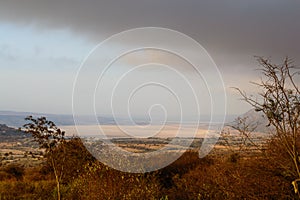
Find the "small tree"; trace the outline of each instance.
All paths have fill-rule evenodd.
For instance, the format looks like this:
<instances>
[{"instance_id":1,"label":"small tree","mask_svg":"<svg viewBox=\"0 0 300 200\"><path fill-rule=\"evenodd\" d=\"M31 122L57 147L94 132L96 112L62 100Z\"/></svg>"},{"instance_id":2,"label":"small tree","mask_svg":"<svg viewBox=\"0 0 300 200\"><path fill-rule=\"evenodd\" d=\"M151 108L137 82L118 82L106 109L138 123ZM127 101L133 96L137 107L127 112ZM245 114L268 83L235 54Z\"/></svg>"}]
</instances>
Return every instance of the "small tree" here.
<instances>
[{"instance_id":1,"label":"small tree","mask_svg":"<svg viewBox=\"0 0 300 200\"><path fill-rule=\"evenodd\" d=\"M254 142L252 133L254 132L257 127L257 124L251 123L248 122L248 118L247 116L245 117L237 117L232 123L228 125L230 127L222 130L221 134L222 138L224 141L226 146L229 150L231 152L230 157L230 161L235 162L239 159L242 153L245 153L251 149L252 150L261 150L261 148L259 144Z\"/></svg>"},{"instance_id":2,"label":"small tree","mask_svg":"<svg viewBox=\"0 0 300 200\"><path fill-rule=\"evenodd\" d=\"M60 130L53 122L48 120L44 117L40 117L36 119L31 116L29 116L25 118L25 120L30 122L23 126L25 130L24 131L29 134L31 134L35 141L39 143L40 147L41 148L45 149L47 159L49 160L54 173L57 186L57 196L58 200L62 199L61 198L60 191L60 184L63 177L64 165L58 165L58 161L55 156L55 151L60 147L62 147L64 151L65 151L64 147L65 140L64 136L65 132ZM65 152L64 153L63 151L62 158L62 162L64 162L65 158Z\"/></svg>"},{"instance_id":3,"label":"small tree","mask_svg":"<svg viewBox=\"0 0 300 200\"><path fill-rule=\"evenodd\" d=\"M273 64L269 60L262 57L257 57L257 59L262 68L261 69L263 77L259 83L253 83L261 89L258 98L249 95L237 88L244 100L252 106L259 112L263 112L268 119L269 123L268 126L271 126L275 129L274 134L274 138L278 145L280 145L289 156L291 165L293 166L291 170L294 178L292 182L295 192L300 196L298 188L298 183L300 180L300 130L300 93L298 85L295 81L299 76L299 72L295 70L297 69L289 58L285 58L283 63L279 65Z\"/></svg>"}]
</instances>

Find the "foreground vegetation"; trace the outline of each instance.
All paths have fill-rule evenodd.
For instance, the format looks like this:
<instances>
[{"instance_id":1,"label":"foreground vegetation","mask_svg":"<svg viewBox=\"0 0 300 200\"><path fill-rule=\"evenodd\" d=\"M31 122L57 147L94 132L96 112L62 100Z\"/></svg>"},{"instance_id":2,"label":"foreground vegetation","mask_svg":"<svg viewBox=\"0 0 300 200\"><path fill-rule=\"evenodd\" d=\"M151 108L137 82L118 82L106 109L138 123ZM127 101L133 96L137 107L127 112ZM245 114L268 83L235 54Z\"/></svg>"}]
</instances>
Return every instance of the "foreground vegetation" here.
<instances>
[{"instance_id":1,"label":"foreground vegetation","mask_svg":"<svg viewBox=\"0 0 300 200\"><path fill-rule=\"evenodd\" d=\"M223 158L209 156L200 160L197 152L189 151L184 154L181 158L169 166L158 171L144 174L133 174L125 173L111 169L104 165L94 160L88 160L84 157L79 156L71 159L67 165L69 173L65 175L61 184L61 198L66 199L176 199L294 199L295 197L291 182L294 178L285 170L272 161L280 158L271 159L270 154L266 152L259 157L253 157L233 159L233 154ZM42 166L34 167L25 169L20 166L13 165L5 167L1 169L0 194L1 199L57 199L57 191L55 177L50 165L46 163ZM81 155L81 151L75 152Z\"/></svg>"}]
</instances>

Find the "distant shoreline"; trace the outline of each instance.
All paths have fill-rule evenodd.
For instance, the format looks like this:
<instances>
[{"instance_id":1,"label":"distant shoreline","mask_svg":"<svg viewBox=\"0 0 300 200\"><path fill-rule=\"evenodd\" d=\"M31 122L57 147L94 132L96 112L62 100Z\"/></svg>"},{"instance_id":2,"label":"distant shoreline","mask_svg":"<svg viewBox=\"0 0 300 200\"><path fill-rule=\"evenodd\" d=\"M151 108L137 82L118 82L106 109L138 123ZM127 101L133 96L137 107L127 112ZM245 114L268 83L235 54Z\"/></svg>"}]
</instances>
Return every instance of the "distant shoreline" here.
<instances>
[{"instance_id":1,"label":"distant shoreline","mask_svg":"<svg viewBox=\"0 0 300 200\"><path fill-rule=\"evenodd\" d=\"M112 125L90 125L68 126L61 126L60 128L65 131L67 136L71 136L74 135L82 137L94 137L125 138L137 138L142 137L140 138L154 137L163 138L184 137L189 138L200 137L204 138L208 131L212 132L219 132L221 127L215 125L208 130L208 124L200 124L197 129L197 125L181 125L180 129L180 124L176 124L168 125L169 124L160 126L161 125L144 126Z\"/></svg>"}]
</instances>

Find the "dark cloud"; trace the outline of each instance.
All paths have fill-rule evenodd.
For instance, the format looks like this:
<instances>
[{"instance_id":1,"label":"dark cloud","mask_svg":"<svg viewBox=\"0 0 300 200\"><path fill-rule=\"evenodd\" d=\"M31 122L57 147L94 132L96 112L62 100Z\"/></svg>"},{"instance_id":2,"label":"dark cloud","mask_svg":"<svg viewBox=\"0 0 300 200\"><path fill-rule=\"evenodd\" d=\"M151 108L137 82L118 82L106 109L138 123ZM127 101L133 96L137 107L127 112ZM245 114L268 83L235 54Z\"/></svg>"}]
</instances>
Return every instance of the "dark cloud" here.
<instances>
[{"instance_id":1,"label":"dark cloud","mask_svg":"<svg viewBox=\"0 0 300 200\"><path fill-rule=\"evenodd\" d=\"M104 1L92 0L87 1L71 0L53 0L49 1L33 0L22 1L14 0L5 0L0 3L0 20L4 22L10 22L24 24L22 25L34 24L38 27L45 29L50 28L67 28L86 37L94 42L98 42L112 34L131 28L146 26L159 26L174 29L182 32L192 37L202 44L212 55L220 66L247 62L252 55L279 56L289 55L300 61L300 45L298 45L298 37L300 34L300 24L298 20L300 17L300 1L290 0L283 1L279 0L251 0L245 1L229 0L225 1L213 0L206 1L156 0L151 1L141 0Z\"/></svg>"},{"instance_id":2,"label":"dark cloud","mask_svg":"<svg viewBox=\"0 0 300 200\"><path fill-rule=\"evenodd\" d=\"M16 0L3 0L0 4L0 18L1 22L17 23L25 26L33 24L40 29L55 29L66 28L96 43L115 33L132 28L147 26L158 26L177 30L191 36L206 48L218 65L223 73L229 73L234 72L240 75L244 74L255 73L256 63L253 55L271 56L276 60L288 55L294 59L296 63L300 63L300 47L298 38L300 34L300 1L294 0L214 0L199 1L193 0L184 1L180 0L122 0L118 1L112 0L89 0L85 1L75 0L53 0L49 1L35 0L20 1Z\"/></svg>"}]
</instances>

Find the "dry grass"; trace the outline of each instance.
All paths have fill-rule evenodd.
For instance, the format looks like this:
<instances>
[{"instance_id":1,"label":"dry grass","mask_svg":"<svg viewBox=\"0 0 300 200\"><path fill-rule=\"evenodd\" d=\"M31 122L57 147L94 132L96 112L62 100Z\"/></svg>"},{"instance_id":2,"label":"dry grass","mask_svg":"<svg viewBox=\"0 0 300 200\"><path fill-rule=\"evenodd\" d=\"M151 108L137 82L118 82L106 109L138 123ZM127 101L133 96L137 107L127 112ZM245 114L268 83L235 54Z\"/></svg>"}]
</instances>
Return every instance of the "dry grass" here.
<instances>
[{"instance_id":1,"label":"dry grass","mask_svg":"<svg viewBox=\"0 0 300 200\"><path fill-rule=\"evenodd\" d=\"M237 153L233 153L226 148L221 150L228 153L209 155L203 159L199 159L197 150L190 150L183 154L180 158L170 165L164 168L154 172L142 174L133 174L121 172L110 168L94 160L89 154L79 140L75 140L64 146L67 149L66 160L60 163L61 151L57 150L58 156L58 166L64 165L66 170L61 188L62 198L67 199L179 199L296 199L291 184L292 177L287 173L288 168L282 168L277 161L284 161L284 155L274 151L274 144L270 144L265 152L246 157ZM53 172L46 161L42 164L31 168L13 165L0 168L0 199L56 199L55 183ZM147 148L151 148L152 144L146 144Z\"/></svg>"}]
</instances>

